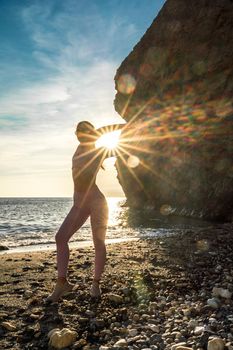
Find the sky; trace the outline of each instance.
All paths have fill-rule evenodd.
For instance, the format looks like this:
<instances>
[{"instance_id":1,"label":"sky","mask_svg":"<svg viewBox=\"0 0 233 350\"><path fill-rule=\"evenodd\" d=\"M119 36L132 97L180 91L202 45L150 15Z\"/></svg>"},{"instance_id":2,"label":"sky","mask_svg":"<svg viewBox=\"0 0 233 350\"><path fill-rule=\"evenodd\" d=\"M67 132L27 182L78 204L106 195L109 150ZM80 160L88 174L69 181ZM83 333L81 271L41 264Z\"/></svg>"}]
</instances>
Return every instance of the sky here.
<instances>
[{"instance_id":1,"label":"sky","mask_svg":"<svg viewBox=\"0 0 233 350\"><path fill-rule=\"evenodd\" d=\"M166 0L22 0L0 0L0 167L0 197L71 197L73 190L71 163L72 156L78 146L78 142L74 134L76 123L87 119L97 127L125 121L114 111L113 103L115 92L114 76L118 67L144 34L163 5ZM124 194L117 180L113 162L108 161L105 172L101 169L97 178L97 183L104 194L108 196L123 196Z\"/></svg>"}]
</instances>

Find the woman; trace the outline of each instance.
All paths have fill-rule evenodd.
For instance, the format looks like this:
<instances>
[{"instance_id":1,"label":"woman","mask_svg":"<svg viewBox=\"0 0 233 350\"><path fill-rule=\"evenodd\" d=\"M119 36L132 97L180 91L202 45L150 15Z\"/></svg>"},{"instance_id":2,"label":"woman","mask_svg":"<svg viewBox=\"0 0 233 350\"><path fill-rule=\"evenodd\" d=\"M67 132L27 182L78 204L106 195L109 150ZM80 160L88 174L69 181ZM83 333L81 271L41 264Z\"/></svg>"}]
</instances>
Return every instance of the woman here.
<instances>
[{"instance_id":1,"label":"woman","mask_svg":"<svg viewBox=\"0 0 233 350\"><path fill-rule=\"evenodd\" d=\"M72 173L74 185L73 206L56 234L57 258L57 266L58 276L56 285L52 293L46 300L54 302L57 301L66 293L71 291L74 286L68 282L67 276L67 272L69 260L69 248L68 243L71 237L85 222L90 215L92 234L95 251L95 263L94 274L90 293L92 297L100 297L101 293L100 286L100 280L104 269L106 258L106 252L105 239L107 227L108 215L108 211L107 202L103 194L96 185L96 176L105 158L115 155L115 151L107 151L104 147L95 149L95 143L97 139L102 133L116 130L122 128L124 124L116 124L109 127L103 127L96 130L92 124L86 121L78 123L75 133L80 143L72 159Z\"/></svg>"}]
</instances>

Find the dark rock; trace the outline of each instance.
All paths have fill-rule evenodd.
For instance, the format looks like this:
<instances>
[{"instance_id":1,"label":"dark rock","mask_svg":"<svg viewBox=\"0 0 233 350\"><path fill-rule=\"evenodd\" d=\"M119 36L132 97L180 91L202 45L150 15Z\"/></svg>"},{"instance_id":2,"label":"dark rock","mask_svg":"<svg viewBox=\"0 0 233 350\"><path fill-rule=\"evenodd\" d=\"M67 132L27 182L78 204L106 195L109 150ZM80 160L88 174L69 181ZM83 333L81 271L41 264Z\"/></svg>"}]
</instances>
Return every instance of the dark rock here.
<instances>
[{"instance_id":1,"label":"dark rock","mask_svg":"<svg viewBox=\"0 0 233 350\"><path fill-rule=\"evenodd\" d=\"M201 336L198 341L198 346L203 348L206 349L207 347L209 337L209 333L208 332L204 332Z\"/></svg>"},{"instance_id":2,"label":"dark rock","mask_svg":"<svg viewBox=\"0 0 233 350\"><path fill-rule=\"evenodd\" d=\"M0 245L0 251L9 250L9 248L8 247L4 245Z\"/></svg>"},{"instance_id":3,"label":"dark rock","mask_svg":"<svg viewBox=\"0 0 233 350\"><path fill-rule=\"evenodd\" d=\"M40 283L35 281L33 282L32 282L29 284L33 287L39 287L40 285Z\"/></svg>"},{"instance_id":4,"label":"dark rock","mask_svg":"<svg viewBox=\"0 0 233 350\"><path fill-rule=\"evenodd\" d=\"M232 174L233 164L233 109L232 105L233 85L233 68L232 61L233 39L233 11L232 0L203 1L167 0L157 17L140 41L118 69L115 77L117 93L115 100L115 109L128 123L122 134L122 140L126 134L129 151L140 160L139 165L136 159L128 160L127 154L117 160L118 178L126 195L128 206L143 207L149 206L159 210L164 215L177 214L203 218L233 221L233 178Z\"/></svg>"}]
</instances>

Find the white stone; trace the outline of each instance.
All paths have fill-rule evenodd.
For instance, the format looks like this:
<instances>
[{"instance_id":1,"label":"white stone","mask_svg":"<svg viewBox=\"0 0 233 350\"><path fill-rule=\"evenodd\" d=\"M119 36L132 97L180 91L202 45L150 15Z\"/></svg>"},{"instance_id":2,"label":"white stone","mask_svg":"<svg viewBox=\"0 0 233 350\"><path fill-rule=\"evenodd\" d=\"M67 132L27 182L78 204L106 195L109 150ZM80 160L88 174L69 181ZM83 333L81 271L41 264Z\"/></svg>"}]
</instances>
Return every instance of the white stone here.
<instances>
[{"instance_id":1,"label":"white stone","mask_svg":"<svg viewBox=\"0 0 233 350\"><path fill-rule=\"evenodd\" d=\"M176 344L175 344L171 346L171 350L175 350L178 348L176 347L182 346L186 346L186 343L185 342L181 342Z\"/></svg>"},{"instance_id":2,"label":"white stone","mask_svg":"<svg viewBox=\"0 0 233 350\"><path fill-rule=\"evenodd\" d=\"M159 333L160 329L159 330L159 326L153 324L149 324L148 323L147 328L156 333Z\"/></svg>"},{"instance_id":3,"label":"white stone","mask_svg":"<svg viewBox=\"0 0 233 350\"><path fill-rule=\"evenodd\" d=\"M115 343L113 347L126 347L127 345L127 341L125 339L121 339L119 340Z\"/></svg>"},{"instance_id":4,"label":"white stone","mask_svg":"<svg viewBox=\"0 0 233 350\"><path fill-rule=\"evenodd\" d=\"M194 334L197 335L201 335L203 333L204 329L204 327L202 326L196 326L194 330Z\"/></svg>"},{"instance_id":5,"label":"white stone","mask_svg":"<svg viewBox=\"0 0 233 350\"><path fill-rule=\"evenodd\" d=\"M133 337L137 335L138 333L137 329L129 329L128 334L130 337Z\"/></svg>"},{"instance_id":6,"label":"white stone","mask_svg":"<svg viewBox=\"0 0 233 350\"><path fill-rule=\"evenodd\" d=\"M207 350L224 350L225 343L224 343L223 339L216 337L208 341L208 345Z\"/></svg>"},{"instance_id":7,"label":"white stone","mask_svg":"<svg viewBox=\"0 0 233 350\"><path fill-rule=\"evenodd\" d=\"M220 272L222 270L222 266L221 265L217 265L215 269L216 272Z\"/></svg>"}]
</instances>

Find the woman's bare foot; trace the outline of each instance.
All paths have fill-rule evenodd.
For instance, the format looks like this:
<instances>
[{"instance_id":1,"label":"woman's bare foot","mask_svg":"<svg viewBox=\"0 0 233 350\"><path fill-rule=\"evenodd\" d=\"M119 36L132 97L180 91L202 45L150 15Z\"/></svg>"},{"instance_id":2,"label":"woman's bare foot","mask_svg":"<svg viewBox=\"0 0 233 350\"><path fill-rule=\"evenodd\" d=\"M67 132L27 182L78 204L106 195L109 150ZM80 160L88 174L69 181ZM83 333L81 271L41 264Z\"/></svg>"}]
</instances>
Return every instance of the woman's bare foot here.
<instances>
[{"instance_id":1,"label":"woman's bare foot","mask_svg":"<svg viewBox=\"0 0 233 350\"><path fill-rule=\"evenodd\" d=\"M69 292L73 291L74 285L70 284L65 278L59 278L58 277L57 282L52 293L46 300L46 301L51 302L55 302L59 301L60 298Z\"/></svg>"},{"instance_id":2,"label":"woman's bare foot","mask_svg":"<svg viewBox=\"0 0 233 350\"><path fill-rule=\"evenodd\" d=\"M93 279L93 280L90 292L91 297L96 298L100 298L101 295L100 282L101 281L97 280Z\"/></svg>"}]
</instances>

